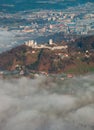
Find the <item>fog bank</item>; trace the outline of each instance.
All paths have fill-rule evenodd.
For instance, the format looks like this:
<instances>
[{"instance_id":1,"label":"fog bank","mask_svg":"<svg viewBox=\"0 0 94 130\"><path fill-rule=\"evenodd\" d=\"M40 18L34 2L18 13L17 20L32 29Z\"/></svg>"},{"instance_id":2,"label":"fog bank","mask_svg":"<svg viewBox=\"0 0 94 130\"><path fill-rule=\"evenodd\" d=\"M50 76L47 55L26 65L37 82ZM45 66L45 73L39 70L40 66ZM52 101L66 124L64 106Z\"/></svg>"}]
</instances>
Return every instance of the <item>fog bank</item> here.
<instances>
[{"instance_id":1,"label":"fog bank","mask_svg":"<svg viewBox=\"0 0 94 130\"><path fill-rule=\"evenodd\" d=\"M62 81L56 81L53 79L43 77L39 77L38 79L33 80L25 78L18 79L4 80L0 80L0 130L94 130L94 80L94 75L88 75L90 76L79 77Z\"/></svg>"}]
</instances>

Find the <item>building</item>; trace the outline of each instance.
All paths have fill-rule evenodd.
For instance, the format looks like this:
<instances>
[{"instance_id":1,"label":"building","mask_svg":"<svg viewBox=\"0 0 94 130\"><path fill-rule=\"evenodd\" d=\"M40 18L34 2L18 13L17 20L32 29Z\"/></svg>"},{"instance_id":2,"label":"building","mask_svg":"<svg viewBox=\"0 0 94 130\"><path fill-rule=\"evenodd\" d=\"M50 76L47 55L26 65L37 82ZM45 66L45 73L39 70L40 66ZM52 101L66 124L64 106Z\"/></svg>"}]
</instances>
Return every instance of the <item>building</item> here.
<instances>
[{"instance_id":1,"label":"building","mask_svg":"<svg viewBox=\"0 0 94 130\"><path fill-rule=\"evenodd\" d=\"M25 44L26 46L33 47L37 46L37 42L33 40L28 40L30 41L26 41Z\"/></svg>"},{"instance_id":2,"label":"building","mask_svg":"<svg viewBox=\"0 0 94 130\"><path fill-rule=\"evenodd\" d=\"M53 44L53 40L51 39L49 39L49 45L52 45Z\"/></svg>"}]
</instances>

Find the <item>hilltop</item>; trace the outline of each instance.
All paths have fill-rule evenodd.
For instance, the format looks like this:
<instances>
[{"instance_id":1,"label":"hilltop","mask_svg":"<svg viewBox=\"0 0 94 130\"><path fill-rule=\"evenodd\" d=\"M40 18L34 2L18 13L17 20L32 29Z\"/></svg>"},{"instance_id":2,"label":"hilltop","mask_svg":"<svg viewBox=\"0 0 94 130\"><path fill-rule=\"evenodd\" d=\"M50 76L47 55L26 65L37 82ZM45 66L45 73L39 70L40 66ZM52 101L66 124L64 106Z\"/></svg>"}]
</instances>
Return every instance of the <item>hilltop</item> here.
<instances>
[{"instance_id":1,"label":"hilltop","mask_svg":"<svg viewBox=\"0 0 94 130\"><path fill-rule=\"evenodd\" d=\"M10 50L11 51L4 52L1 54L0 55L0 69L3 70L7 70L12 71L20 68L26 70L31 71L51 73L60 73L65 72L63 73L81 74L94 71L94 36L89 36L87 37L82 37L78 39L77 39L73 42L64 44L52 45L47 45L47 47L42 46L44 45L39 45L36 47L32 47L25 44L21 45ZM61 47L64 46L69 46L65 48L63 48Z\"/></svg>"}]
</instances>

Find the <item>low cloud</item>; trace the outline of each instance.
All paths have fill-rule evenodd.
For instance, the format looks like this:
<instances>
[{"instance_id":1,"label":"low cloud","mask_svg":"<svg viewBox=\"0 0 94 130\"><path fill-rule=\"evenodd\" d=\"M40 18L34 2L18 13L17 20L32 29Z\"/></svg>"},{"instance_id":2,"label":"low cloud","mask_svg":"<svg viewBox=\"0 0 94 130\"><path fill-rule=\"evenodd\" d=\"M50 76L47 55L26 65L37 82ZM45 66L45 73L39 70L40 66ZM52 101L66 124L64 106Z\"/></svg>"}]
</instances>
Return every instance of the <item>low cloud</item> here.
<instances>
[{"instance_id":1,"label":"low cloud","mask_svg":"<svg viewBox=\"0 0 94 130\"><path fill-rule=\"evenodd\" d=\"M15 33L10 31L10 32L5 30L1 30L0 33L0 52L4 51L12 47L14 47L12 46L16 43L14 42L15 40Z\"/></svg>"},{"instance_id":2,"label":"low cloud","mask_svg":"<svg viewBox=\"0 0 94 130\"><path fill-rule=\"evenodd\" d=\"M4 80L0 80L0 130L53 130L94 130L94 83L93 78L94 80L94 75L90 75L88 76L80 77L66 80L62 81L55 81L54 79L50 78L40 77L34 80L25 78L18 79Z\"/></svg>"}]
</instances>

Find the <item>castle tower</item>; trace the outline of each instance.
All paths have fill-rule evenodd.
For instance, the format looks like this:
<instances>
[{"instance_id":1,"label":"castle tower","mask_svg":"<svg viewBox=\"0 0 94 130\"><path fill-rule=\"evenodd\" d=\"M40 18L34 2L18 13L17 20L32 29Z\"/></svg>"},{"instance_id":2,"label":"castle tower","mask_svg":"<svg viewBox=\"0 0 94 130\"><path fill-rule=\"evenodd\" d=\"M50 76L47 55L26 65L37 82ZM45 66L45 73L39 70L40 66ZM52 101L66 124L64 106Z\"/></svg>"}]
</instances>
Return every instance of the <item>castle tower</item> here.
<instances>
[{"instance_id":1,"label":"castle tower","mask_svg":"<svg viewBox=\"0 0 94 130\"><path fill-rule=\"evenodd\" d=\"M49 45L52 45L53 44L53 40L51 39L49 39Z\"/></svg>"}]
</instances>

